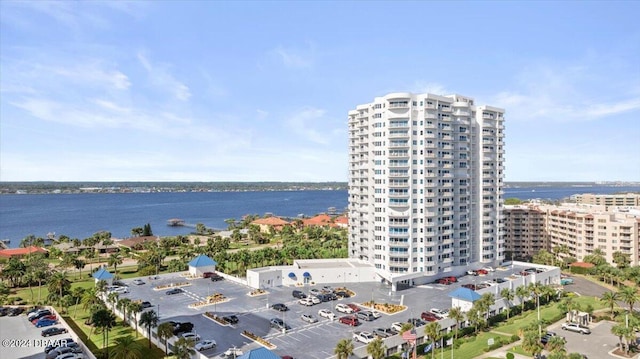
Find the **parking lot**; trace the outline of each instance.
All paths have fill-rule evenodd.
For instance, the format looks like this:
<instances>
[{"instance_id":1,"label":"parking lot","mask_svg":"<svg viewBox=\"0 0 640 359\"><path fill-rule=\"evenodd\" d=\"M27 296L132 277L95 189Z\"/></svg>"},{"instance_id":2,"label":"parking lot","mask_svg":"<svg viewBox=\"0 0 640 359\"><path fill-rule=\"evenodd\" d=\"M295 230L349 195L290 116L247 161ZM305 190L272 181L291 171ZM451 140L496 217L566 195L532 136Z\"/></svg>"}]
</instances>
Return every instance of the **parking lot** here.
<instances>
[{"instance_id":1,"label":"parking lot","mask_svg":"<svg viewBox=\"0 0 640 359\"><path fill-rule=\"evenodd\" d=\"M309 307L297 303L298 299L292 297L292 290L297 289L307 292L313 288L319 288L327 284L302 287L278 287L268 288L268 294L252 297L248 295L252 288L226 280L214 282L205 278L189 280L192 284L182 288L185 292L172 295L164 294L168 289L156 291L155 286L187 281L177 273L162 275L153 280L142 278L146 284L136 285L130 280L123 281L129 285L130 292L120 296L151 302L160 317L160 323L165 321L190 322L194 324L194 330L203 340L214 339L218 347L202 352L209 358L218 357L227 349L236 346L246 351L259 345L240 335L245 330L265 338L278 347L273 351L280 355L289 355L295 358L326 358L333 355L333 350L340 339L351 338L354 331L372 331L376 328L389 328L393 322L405 322L410 318L420 318L421 313L432 308L448 309L452 303L447 294L464 284L477 284L497 278L503 278L523 269L516 268L490 272L485 276L464 276L456 283L450 285L438 284L423 285L392 293L389 286L379 283L350 283L346 286L356 293L355 297L320 303ZM334 312L337 318L345 315L334 310L336 303L362 303L373 299L376 303L405 304L409 309L392 315L382 314L381 318L370 322L362 321L360 327L352 327L317 316L319 309L328 309ZM215 313L220 316L237 315L240 321L235 326L223 326L203 316L206 311ZM229 299L227 302L194 309L188 308L189 304L201 301L215 293L220 293ZM269 321L273 318L280 318L292 328L285 333L271 328ZM301 319L301 314L313 314L319 321L315 323L307 323ZM289 311L279 312L269 307L276 303L283 303L289 307ZM338 283L328 284L335 288L345 285ZM355 342L356 348L365 344Z\"/></svg>"},{"instance_id":2,"label":"parking lot","mask_svg":"<svg viewBox=\"0 0 640 359\"><path fill-rule=\"evenodd\" d=\"M37 328L27 320L26 313L12 317L8 316L0 317L0 338L1 340L0 357L8 359L16 359L20 358L31 359L40 359L45 358L44 348L54 343L63 344L66 338L72 338L72 334L62 334L45 338L41 336L42 330L51 327L41 328ZM60 323L55 327L64 327Z\"/></svg>"}]
</instances>

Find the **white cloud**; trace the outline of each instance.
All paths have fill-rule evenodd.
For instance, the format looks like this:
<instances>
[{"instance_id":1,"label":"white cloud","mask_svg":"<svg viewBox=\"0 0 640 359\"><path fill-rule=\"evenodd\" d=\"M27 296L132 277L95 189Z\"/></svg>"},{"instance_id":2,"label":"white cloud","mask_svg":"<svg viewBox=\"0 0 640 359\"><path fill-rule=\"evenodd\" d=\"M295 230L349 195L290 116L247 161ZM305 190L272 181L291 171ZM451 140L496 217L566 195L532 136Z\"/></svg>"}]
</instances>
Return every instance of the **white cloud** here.
<instances>
[{"instance_id":1,"label":"white cloud","mask_svg":"<svg viewBox=\"0 0 640 359\"><path fill-rule=\"evenodd\" d=\"M169 66L165 64L152 64L146 56L142 53L137 53L138 60L147 71L149 75L151 83L162 91L166 91L172 94L176 98L182 101L188 101L191 96L190 88L176 79L169 72Z\"/></svg>"},{"instance_id":2,"label":"white cloud","mask_svg":"<svg viewBox=\"0 0 640 359\"><path fill-rule=\"evenodd\" d=\"M306 50L306 51L289 48L285 48L281 46L279 46L274 49L270 51L281 63L287 67L292 68L307 68L312 67L314 63L313 58L313 49Z\"/></svg>"},{"instance_id":3,"label":"white cloud","mask_svg":"<svg viewBox=\"0 0 640 359\"><path fill-rule=\"evenodd\" d=\"M414 83L411 91L415 93L429 93L437 95L446 95L450 92L441 84L433 82L428 82L418 81Z\"/></svg>"},{"instance_id":4,"label":"white cloud","mask_svg":"<svg viewBox=\"0 0 640 359\"><path fill-rule=\"evenodd\" d=\"M297 112L287 118L286 125L293 131L307 140L324 145L330 143L328 133L331 131L317 129L322 127L322 124L328 122L324 118L325 112L324 110L315 108L308 108Z\"/></svg>"}]
</instances>

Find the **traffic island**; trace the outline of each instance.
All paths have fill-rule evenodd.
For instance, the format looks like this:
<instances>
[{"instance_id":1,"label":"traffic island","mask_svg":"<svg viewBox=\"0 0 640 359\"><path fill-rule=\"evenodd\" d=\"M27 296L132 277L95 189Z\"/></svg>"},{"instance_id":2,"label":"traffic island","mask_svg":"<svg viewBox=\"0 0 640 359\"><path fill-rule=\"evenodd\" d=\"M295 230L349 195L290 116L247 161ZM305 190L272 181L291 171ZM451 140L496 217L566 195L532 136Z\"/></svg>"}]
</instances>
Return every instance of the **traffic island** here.
<instances>
[{"instance_id":1,"label":"traffic island","mask_svg":"<svg viewBox=\"0 0 640 359\"><path fill-rule=\"evenodd\" d=\"M248 331L245 330L240 334L244 337L251 340L268 349L273 349L277 348L277 346L266 340Z\"/></svg>"}]
</instances>

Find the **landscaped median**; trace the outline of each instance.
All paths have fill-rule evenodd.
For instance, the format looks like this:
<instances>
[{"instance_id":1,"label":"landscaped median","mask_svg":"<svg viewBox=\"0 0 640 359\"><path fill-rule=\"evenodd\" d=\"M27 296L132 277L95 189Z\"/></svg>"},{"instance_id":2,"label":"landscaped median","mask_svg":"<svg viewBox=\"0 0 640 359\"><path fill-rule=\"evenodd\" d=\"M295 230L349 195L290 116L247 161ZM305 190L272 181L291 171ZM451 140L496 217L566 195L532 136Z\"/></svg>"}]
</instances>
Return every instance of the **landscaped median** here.
<instances>
[{"instance_id":1,"label":"landscaped median","mask_svg":"<svg viewBox=\"0 0 640 359\"><path fill-rule=\"evenodd\" d=\"M203 315L204 317L209 319L222 326L229 326L230 324L224 318L220 317L214 313L210 312L205 312Z\"/></svg>"},{"instance_id":2,"label":"landscaped median","mask_svg":"<svg viewBox=\"0 0 640 359\"><path fill-rule=\"evenodd\" d=\"M387 303L377 303L370 301L362 303L362 306L374 309L374 310L390 315L399 313L405 311L407 308L407 306Z\"/></svg>"},{"instance_id":3,"label":"landscaped median","mask_svg":"<svg viewBox=\"0 0 640 359\"><path fill-rule=\"evenodd\" d=\"M156 291L172 288L176 288L181 287L190 286L193 284L190 282L180 282L176 283L171 283L164 285L155 286L153 289Z\"/></svg>"},{"instance_id":4,"label":"landscaped median","mask_svg":"<svg viewBox=\"0 0 640 359\"><path fill-rule=\"evenodd\" d=\"M255 290L254 290L249 293L248 292L248 296L253 297L264 295L268 294L269 293L265 290L261 289L257 289Z\"/></svg>"},{"instance_id":5,"label":"landscaped median","mask_svg":"<svg viewBox=\"0 0 640 359\"><path fill-rule=\"evenodd\" d=\"M193 303L188 305L189 308L195 309L200 308L206 306L222 303L229 301L229 299L220 293L215 293L215 294L208 296L205 301Z\"/></svg>"},{"instance_id":6,"label":"landscaped median","mask_svg":"<svg viewBox=\"0 0 640 359\"><path fill-rule=\"evenodd\" d=\"M256 335L248 331L245 330L240 334L244 337L251 340L268 349L275 349L278 347L277 346L259 336Z\"/></svg>"}]
</instances>

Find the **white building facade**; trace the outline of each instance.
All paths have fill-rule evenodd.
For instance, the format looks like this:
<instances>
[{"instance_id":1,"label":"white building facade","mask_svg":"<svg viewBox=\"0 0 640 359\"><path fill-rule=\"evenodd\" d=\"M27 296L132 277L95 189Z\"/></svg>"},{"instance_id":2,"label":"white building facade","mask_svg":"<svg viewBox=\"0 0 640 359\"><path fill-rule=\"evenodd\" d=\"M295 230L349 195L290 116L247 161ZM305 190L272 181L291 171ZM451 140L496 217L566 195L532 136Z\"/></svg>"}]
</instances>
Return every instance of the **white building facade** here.
<instances>
[{"instance_id":1,"label":"white building facade","mask_svg":"<svg viewBox=\"0 0 640 359\"><path fill-rule=\"evenodd\" d=\"M442 96L431 94L392 93L350 110L348 118L349 140L349 257L367 261L374 265L380 279L392 284L394 290L398 284L416 285L449 275L458 275L473 267L499 263L503 257L503 246L501 221L504 150L504 109L488 106L475 106L473 98L457 95Z\"/></svg>"}]
</instances>

